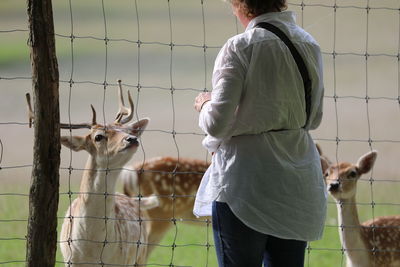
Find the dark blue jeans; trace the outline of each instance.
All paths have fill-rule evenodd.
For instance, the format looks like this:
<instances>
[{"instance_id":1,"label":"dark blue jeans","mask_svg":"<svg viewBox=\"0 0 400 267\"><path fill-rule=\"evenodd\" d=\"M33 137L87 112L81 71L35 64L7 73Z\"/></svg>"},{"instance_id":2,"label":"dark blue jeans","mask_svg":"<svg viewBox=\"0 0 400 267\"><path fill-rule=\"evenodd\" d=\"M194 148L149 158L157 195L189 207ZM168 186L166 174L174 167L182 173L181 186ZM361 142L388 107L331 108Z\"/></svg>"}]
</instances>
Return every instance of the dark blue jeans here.
<instances>
[{"instance_id":1,"label":"dark blue jeans","mask_svg":"<svg viewBox=\"0 0 400 267\"><path fill-rule=\"evenodd\" d=\"M258 232L248 227L237 218L226 203L213 201L212 210L212 219L214 239L218 261L220 267L261 267L263 262L265 267L304 267L304 258L307 242L303 241L281 239Z\"/></svg>"}]
</instances>

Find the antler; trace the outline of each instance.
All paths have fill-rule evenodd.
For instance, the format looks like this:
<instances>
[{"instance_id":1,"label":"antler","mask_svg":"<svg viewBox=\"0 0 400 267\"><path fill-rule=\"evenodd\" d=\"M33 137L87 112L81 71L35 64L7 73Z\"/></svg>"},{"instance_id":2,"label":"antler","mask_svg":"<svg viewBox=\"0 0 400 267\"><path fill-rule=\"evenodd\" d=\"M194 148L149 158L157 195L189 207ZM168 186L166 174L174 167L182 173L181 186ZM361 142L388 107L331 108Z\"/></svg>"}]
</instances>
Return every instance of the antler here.
<instances>
[{"instance_id":1,"label":"antler","mask_svg":"<svg viewBox=\"0 0 400 267\"><path fill-rule=\"evenodd\" d=\"M115 119L114 124L120 124L122 125L130 121L133 117L134 105L129 90L128 91L128 99L130 107L131 108L127 108L124 103L124 99L123 97L121 80L118 80L119 88L118 92L119 100L119 110ZM74 124L64 123L60 123L60 129L80 129L84 128L91 129L92 126L97 124L96 121L96 112L93 106L91 105L93 115L92 119L92 123L84 123ZM26 93L26 98L28 109L29 127L31 127L33 123L34 119L34 113L31 105L31 101L30 94ZM123 119L124 116L128 116L127 117Z\"/></svg>"},{"instance_id":2,"label":"antler","mask_svg":"<svg viewBox=\"0 0 400 267\"><path fill-rule=\"evenodd\" d=\"M130 106L130 108L127 108L124 103L124 99L123 97L121 80L118 80L119 90L118 89L119 105L119 109L114 122L115 124L117 123L124 124L130 121L133 117L134 106L129 90L128 91L128 99ZM122 116L127 116L126 118L122 119L124 117Z\"/></svg>"},{"instance_id":3,"label":"antler","mask_svg":"<svg viewBox=\"0 0 400 267\"><path fill-rule=\"evenodd\" d=\"M96 119L96 112L93 106L94 105L91 105L92 113L92 124L88 123L73 124L65 123L60 123L60 128L63 129L80 129L84 128L91 129L93 125L95 125L97 124Z\"/></svg>"},{"instance_id":4,"label":"antler","mask_svg":"<svg viewBox=\"0 0 400 267\"><path fill-rule=\"evenodd\" d=\"M96 121L96 112L93 106L91 104L91 107L93 115L92 120L92 124L86 123L74 124L64 123L60 123L60 128L63 129L79 129L86 128L91 129L92 126L97 124ZM34 118L34 113L31 105L31 101L30 94L28 93L26 93L26 97L28 109L29 125L30 129L32 125Z\"/></svg>"}]
</instances>

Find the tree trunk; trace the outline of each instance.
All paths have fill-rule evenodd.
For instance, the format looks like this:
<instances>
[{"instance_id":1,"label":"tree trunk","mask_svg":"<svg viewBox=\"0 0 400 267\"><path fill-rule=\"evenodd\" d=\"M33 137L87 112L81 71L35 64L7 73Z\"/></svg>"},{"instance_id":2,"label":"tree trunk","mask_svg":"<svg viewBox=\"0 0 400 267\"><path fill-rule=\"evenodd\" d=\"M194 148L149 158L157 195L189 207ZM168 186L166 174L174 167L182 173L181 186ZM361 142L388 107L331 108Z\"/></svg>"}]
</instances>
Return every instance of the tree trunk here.
<instances>
[{"instance_id":1,"label":"tree trunk","mask_svg":"<svg viewBox=\"0 0 400 267\"><path fill-rule=\"evenodd\" d=\"M27 0L30 34L28 42L31 50L32 80L35 113L34 122L34 154L29 203L29 215L27 241L26 266L37 267L54 266L57 246L57 213L59 194L60 137L59 118L59 94L58 87L59 80L58 67L55 49L54 27L51 0Z\"/></svg>"}]
</instances>

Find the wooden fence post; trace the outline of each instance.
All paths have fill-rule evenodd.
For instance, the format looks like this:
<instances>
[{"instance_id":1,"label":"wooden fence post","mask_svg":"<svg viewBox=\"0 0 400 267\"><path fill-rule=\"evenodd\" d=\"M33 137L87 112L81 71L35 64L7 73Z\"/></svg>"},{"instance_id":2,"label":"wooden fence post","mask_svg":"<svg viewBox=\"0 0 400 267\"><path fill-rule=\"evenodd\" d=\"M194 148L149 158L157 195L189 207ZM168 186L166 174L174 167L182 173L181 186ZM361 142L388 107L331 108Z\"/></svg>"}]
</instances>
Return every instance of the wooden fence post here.
<instances>
[{"instance_id":1,"label":"wooden fence post","mask_svg":"<svg viewBox=\"0 0 400 267\"><path fill-rule=\"evenodd\" d=\"M32 71L32 82L35 114L34 121L34 153L32 175L29 202L29 214L26 259L26 266L35 267L41 267L54 266L57 246L57 214L59 195L60 136L59 121L59 77L55 46L54 26L51 0L27 0L30 35L28 42L30 46Z\"/></svg>"}]
</instances>

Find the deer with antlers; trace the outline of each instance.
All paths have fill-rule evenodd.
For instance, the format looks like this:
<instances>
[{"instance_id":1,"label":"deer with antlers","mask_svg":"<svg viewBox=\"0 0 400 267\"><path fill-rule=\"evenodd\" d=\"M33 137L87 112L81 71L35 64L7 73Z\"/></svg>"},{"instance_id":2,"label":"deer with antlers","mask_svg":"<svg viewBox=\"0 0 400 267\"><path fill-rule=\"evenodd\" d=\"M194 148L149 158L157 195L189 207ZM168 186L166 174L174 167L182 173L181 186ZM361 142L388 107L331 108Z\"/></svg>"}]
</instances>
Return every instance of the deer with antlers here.
<instances>
[{"instance_id":1,"label":"deer with antlers","mask_svg":"<svg viewBox=\"0 0 400 267\"><path fill-rule=\"evenodd\" d=\"M356 203L356 189L358 179L364 174L368 173L372 168L375 162L377 155L377 151L372 151L360 157L356 164L345 162L341 162L337 164L332 164L322 153L320 146L318 150L321 156L321 164L324 173L328 191L335 200L337 204L339 227L339 233L342 246L346 254L347 262L347 267L396 267L400 266L400 215L379 217L360 223Z\"/></svg>"},{"instance_id":2,"label":"deer with antlers","mask_svg":"<svg viewBox=\"0 0 400 267\"><path fill-rule=\"evenodd\" d=\"M77 129L86 128L91 131L85 136L62 136L60 141L63 145L75 151L86 150L89 155L82 177L79 196L71 203L63 223L60 238L60 244L66 267L84 264L91 266L145 264L147 257L147 249L149 226L147 222L147 210L156 207L159 200L153 196L138 198L132 198L115 192L116 183L122 172L122 168L131 158L139 146L138 140L150 120L146 118L133 123L127 123L133 118L133 102L128 90L130 108L125 107L122 92L121 81L119 81L119 101L120 109L113 124L103 125L97 123L95 109L91 106L93 114L92 123L72 124L60 124L61 129ZM32 124L33 114L28 93L27 95L30 123Z\"/></svg>"},{"instance_id":3,"label":"deer with antlers","mask_svg":"<svg viewBox=\"0 0 400 267\"><path fill-rule=\"evenodd\" d=\"M193 215L193 207L196 193L203 175L210 164L205 161L185 158L159 157L148 160L144 163L137 163L133 165L134 172L126 172L122 177L124 194L131 196L136 196L139 194L138 189L140 189L140 194L146 196L153 194L159 196L159 206L148 211L150 228L151 228L148 239L150 245L149 252L157 246L168 231L177 221L199 225L206 225L207 218L200 220Z\"/></svg>"}]
</instances>

